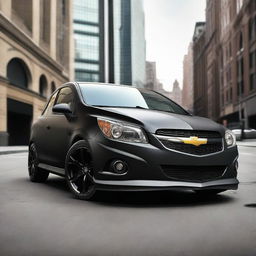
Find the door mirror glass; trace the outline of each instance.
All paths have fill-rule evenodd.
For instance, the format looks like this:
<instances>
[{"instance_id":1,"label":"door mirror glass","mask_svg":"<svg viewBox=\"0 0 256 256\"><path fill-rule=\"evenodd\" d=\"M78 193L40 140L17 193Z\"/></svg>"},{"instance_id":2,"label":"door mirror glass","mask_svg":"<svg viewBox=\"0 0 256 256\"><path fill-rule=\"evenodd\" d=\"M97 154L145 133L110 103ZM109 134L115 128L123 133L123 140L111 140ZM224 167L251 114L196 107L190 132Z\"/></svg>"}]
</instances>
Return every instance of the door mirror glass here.
<instances>
[{"instance_id":1,"label":"door mirror glass","mask_svg":"<svg viewBox=\"0 0 256 256\"><path fill-rule=\"evenodd\" d=\"M58 104L54 105L52 111L55 113L70 114L72 113L71 109L69 105L65 103L60 103L62 104Z\"/></svg>"}]
</instances>

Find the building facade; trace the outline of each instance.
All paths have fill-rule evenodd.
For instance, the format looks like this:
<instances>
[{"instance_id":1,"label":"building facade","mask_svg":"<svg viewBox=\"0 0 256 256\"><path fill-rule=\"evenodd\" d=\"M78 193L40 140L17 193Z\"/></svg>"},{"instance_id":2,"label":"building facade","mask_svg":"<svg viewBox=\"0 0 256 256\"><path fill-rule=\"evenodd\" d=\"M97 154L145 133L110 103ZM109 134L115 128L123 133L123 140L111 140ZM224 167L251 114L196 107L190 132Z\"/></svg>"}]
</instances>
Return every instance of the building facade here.
<instances>
[{"instance_id":1,"label":"building facade","mask_svg":"<svg viewBox=\"0 0 256 256\"><path fill-rule=\"evenodd\" d=\"M182 97L182 106L188 110L192 112L193 112L193 45L192 41L189 45L187 54L184 56L183 63L183 78Z\"/></svg>"},{"instance_id":2,"label":"building facade","mask_svg":"<svg viewBox=\"0 0 256 256\"><path fill-rule=\"evenodd\" d=\"M200 39L203 39L203 34L194 41L194 51L194 105L195 113L202 115L202 109L208 110L204 115L222 123L227 126L242 126L256 128L256 28L256 0L208 0L206 11L206 23L204 40L202 40L202 48L199 47ZM203 87L199 79L200 75L206 74ZM205 65L198 65L196 64L200 58L200 55ZM198 96L201 92L201 97Z\"/></svg>"},{"instance_id":3,"label":"building facade","mask_svg":"<svg viewBox=\"0 0 256 256\"><path fill-rule=\"evenodd\" d=\"M106 82L144 87L145 83L145 32L143 4L142 0L74 0L74 26L75 48L75 79L79 81L87 81Z\"/></svg>"},{"instance_id":4,"label":"building facade","mask_svg":"<svg viewBox=\"0 0 256 256\"><path fill-rule=\"evenodd\" d=\"M218 57L220 57L222 77L221 82L220 109L221 107L220 118L221 121L228 126L232 126L233 123L243 124L247 127L256 128L256 2L253 0L247 0L227 1L224 3L229 11L229 15L223 10L221 10L222 18L221 28L222 32L221 44L222 54Z\"/></svg>"},{"instance_id":5,"label":"building facade","mask_svg":"<svg viewBox=\"0 0 256 256\"><path fill-rule=\"evenodd\" d=\"M72 55L71 44L72 10L71 2L66 0L56 1L58 0L8 0L10 1L0 0L0 54L1 58L0 67L0 145L27 145L29 139L31 123L38 118L43 110L47 97L59 86L72 78Z\"/></svg>"},{"instance_id":6,"label":"building facade","mask_svg":"<svg viewBox=\"0 0 256 256\"><path fill-rule=\"evenodd\" d=\"M208 110L207 112L208 107L207 102L207 89L206 84L207 86L206 67L206 61L205 52L206 48L205 43L205 22L197 22L195 26L195 28L193 38L193 87L194 85L193 92L193 110L195 115L207 117L208 115Z\"/></svg>"}]
</instances>

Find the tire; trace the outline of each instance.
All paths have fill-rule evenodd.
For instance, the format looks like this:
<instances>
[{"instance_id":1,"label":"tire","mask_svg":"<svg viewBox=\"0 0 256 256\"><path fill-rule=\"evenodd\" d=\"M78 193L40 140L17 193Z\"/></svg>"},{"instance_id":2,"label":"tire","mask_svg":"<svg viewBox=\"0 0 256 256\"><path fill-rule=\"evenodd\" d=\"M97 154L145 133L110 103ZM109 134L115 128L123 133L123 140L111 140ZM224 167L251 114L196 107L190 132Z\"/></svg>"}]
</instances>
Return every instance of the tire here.
<instances>
[{"instance_id":1,"label":"tire","mask_svg":"<svg viewBox=\"0 0 256 256\"><path fill-rule=\"evenodd\" d=\"M85 141L81 140L72 145L68 152L66 156L65 165L65 177L70 190L75 197L75 198L83 200L91 200L95 198L96 190L95 185L93 179L93 171L92 160L88 145Z\"/></svg>"},{"instance_id":2,"label":"tire","mask_svg":"<svg viewBox=\"0 0 256 256\"><path fill-rule=\"evenodd\" d=\"M208 197L215 196L220 193L225 191L227 190L215 189L211 189L207 190L195 190L196 194L200 195L198 196L203 196Z\"/></svg>"},{"instance_id":3,"label":"tire","mask_svg":"<svg viewBox=\"0 0 256 256\"><path fill-rule=\"evenodd\" d=\"M35 145L36 144L32 143L29 148L28 163L28 169L29 177L32 182L40 182L38 183L44 182L46 181L49 175L49 172L43 169L38 167L39 161L38 162L38 157Z\"/></svg>"}]
</instances>

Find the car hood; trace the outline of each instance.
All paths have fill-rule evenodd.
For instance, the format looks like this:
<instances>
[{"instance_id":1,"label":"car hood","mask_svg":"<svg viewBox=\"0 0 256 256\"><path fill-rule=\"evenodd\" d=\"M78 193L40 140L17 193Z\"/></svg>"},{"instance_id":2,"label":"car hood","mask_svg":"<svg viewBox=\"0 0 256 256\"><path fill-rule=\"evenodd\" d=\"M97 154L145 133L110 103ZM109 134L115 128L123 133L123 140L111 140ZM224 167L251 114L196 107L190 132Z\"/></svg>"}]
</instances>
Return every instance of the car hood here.
<instances>
[{"instance_id":1,"label":"car hood","mask_svg":"<svg viewBox=\"0 0 256 256\"><path fill-rule=\"evenodd\" d=\"M201 117L188 115L182 115L171 113L153 110L132 108L103 108L105 111L113 113L120 114L123 116L129 117L130 120L133 119L142 124L147 131L151 133L155 133L159 129L175 129L194 130L198 130L217 131L223 134L224 130L223 126L218 124L215 122L209 119Z\"/></svg>"}]
</instances>

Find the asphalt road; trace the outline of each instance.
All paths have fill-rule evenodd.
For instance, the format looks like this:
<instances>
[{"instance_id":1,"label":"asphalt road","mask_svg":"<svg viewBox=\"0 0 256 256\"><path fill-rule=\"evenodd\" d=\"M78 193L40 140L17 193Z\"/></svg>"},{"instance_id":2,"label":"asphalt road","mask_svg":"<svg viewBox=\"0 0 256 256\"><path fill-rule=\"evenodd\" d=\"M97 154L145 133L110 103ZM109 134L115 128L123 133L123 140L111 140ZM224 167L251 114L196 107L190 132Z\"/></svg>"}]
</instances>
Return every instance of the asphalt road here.
<instances>
[{"instance_id":1,"label":"asphalt road","mask_svg":"<svg viewBox=\"0 0 256 256\"><path fill-rule=\"evenodd\" d=\"M27 176L27 153L0 156L0 255L22 255L26 256L35 255L152 255L227 255L256 256L256 147L240 147L239 170L239 178L241 182L238 191L228 191L212 199L203 199L190 192L116 193L102 193L97 202L88 202L73 199L65 183L64 179L51 175L45 184L30 183Z\"/></svg>"}]
</instances>

